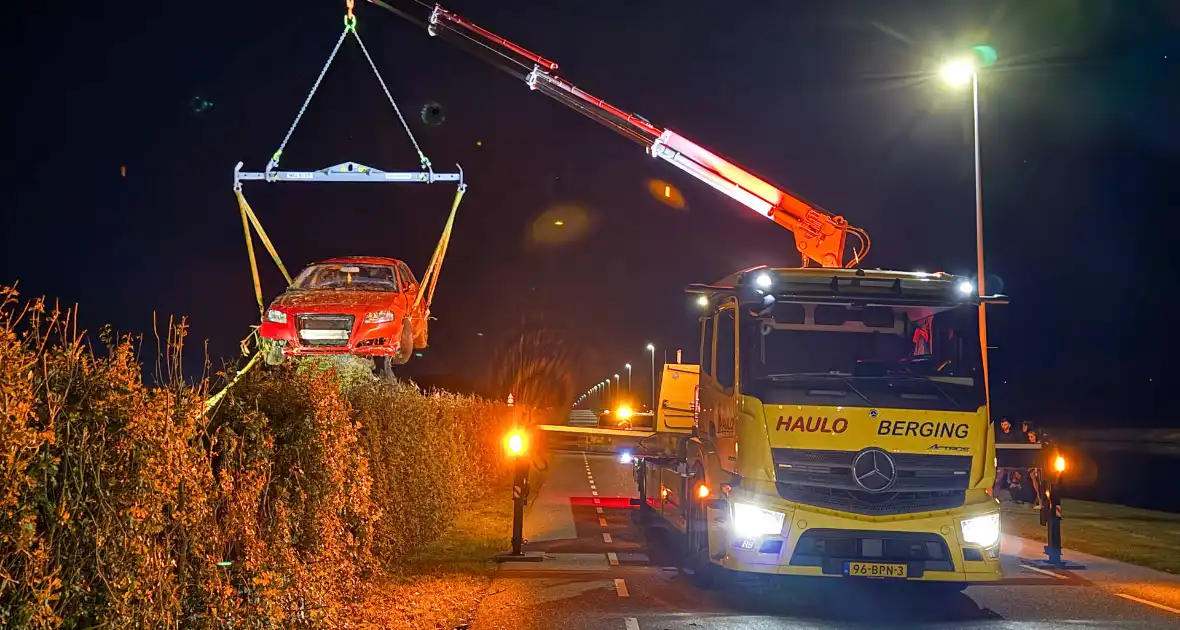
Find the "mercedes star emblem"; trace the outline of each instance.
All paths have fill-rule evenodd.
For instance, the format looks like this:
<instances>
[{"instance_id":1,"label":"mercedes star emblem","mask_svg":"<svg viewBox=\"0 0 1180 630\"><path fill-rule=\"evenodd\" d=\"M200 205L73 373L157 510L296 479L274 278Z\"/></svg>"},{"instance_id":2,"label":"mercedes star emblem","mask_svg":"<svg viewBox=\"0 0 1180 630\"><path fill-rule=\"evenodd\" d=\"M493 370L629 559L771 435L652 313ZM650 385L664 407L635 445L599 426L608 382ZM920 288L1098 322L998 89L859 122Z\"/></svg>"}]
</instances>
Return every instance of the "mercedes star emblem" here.
<instances>
[{"instance_id":1,"label":"mercedes star emblem","mask_svg":"<svg viewBox=\"0 0 1180 630\"><path fill-rule=\"evenodd\" d=\"M862 451L854 458L852 469L854 480L860 487L869 492L878 493L886 491L895 483L897 476L896 464L891 456L884 450L877 448L870 448Z\"/></svg>"}]
</instances>

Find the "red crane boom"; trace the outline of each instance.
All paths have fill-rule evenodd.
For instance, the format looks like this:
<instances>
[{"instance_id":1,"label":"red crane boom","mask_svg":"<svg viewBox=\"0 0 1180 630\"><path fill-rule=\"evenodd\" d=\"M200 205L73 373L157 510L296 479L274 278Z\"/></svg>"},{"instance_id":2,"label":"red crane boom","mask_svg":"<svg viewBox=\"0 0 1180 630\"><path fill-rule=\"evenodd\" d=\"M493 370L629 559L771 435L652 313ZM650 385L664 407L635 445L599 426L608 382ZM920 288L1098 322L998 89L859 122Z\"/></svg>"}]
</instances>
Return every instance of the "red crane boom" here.
<instances>
[{"instance_id":1,"label":"red crane boom","mask_svg":"<svg viewBox=\"0 0 1180 630\"><path fill-rule=\"evenodd\" d=\"M582 90L554 73L558 64L491 32L435 4L429 16L427 30L433 36L453 35L453 43L461 44L527 83L529 87L555 99L643 145L650 156L663 159L735 200L791 231L805 267L811 261L823 267L854 266L862 262L871 244L867 233L848 224L846 220L783 190L669 129L661 129L639 115L628 112ZM367 0L417 23L422 22L380 0ZM854 246L851 260L845 263L845 244L849 233L859 242Z\"/></svg>"}]
</instances>

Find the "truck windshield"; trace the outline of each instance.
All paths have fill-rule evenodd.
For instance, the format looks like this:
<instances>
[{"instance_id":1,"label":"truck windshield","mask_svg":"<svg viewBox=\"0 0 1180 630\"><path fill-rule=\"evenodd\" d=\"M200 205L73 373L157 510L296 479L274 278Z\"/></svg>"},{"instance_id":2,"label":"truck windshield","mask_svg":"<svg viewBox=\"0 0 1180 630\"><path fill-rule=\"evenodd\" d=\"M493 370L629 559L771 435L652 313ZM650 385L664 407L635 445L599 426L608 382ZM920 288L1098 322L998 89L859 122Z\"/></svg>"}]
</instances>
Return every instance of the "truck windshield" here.
<instances>
[{"instance_id":1,"label":"truck windshield","mask_svg":"<svg viewBox=\"0 0 1180 630\"><path fill-rule=\"evenodd\" d=\"M804 304L779 304L770 312L743 312L739 331L742 391L769 404L819 404L973 411L983 404L984 397L977 331L977 310L971 304L943 309L911 306L853 309L840 305Z\"/></svg>"}]
</instances>

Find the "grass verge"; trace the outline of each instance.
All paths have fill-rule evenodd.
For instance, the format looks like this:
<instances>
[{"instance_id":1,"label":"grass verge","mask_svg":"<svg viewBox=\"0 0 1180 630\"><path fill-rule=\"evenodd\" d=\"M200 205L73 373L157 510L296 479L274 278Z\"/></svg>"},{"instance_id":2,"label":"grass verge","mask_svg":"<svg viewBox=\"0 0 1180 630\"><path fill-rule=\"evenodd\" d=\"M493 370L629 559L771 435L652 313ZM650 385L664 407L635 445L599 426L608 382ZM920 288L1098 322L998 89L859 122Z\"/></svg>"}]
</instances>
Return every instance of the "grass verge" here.
<instances>
[{"instance_id":1,"label":"grass verge","mask_svg":"<svg viewBox=\"0 0 1180 630\"><path fill-rule=\"evenodd\" d=\"M1086 553L1122 561L1180 575L1180 554L1174 553L1180 546L1180 515L1111 504L1065 499L1063 503L1062 536L1064 547ZM1003 527L1007 533L1042 542L1046 542L1046 528L1039 523L1039 511L1027 507L1003 505Z\"/></svg>"},{"instance_id":2,"label":"grass verge","mask_svg":"<svg viewBox=\"0 0 1180 630\"><path fill-rule=\"evenodd\" d=\"M407 630L450 629L469 623L489 585L498 565L493 559L495 555L510 548L512 523L511 480L505 480L489 489L484 498L466 504L443 536L406 559L397 572L370 586L362 604L359 617L361 628L403 628ZM530 495L535 497L547 474L533 469L530 479Z\"/></svg>"}]
</instances>

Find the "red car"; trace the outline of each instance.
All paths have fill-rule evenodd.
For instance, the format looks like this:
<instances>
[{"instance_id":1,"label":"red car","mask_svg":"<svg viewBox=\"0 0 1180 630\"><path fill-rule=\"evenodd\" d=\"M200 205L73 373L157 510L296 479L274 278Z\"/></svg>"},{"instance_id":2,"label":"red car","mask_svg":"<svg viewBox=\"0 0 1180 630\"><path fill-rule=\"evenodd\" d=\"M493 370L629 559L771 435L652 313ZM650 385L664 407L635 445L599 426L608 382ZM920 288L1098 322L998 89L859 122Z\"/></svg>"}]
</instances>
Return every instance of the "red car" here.
<instances>
[{"instance_id":1,"label":"red car","mask_svg":"<svg viewBox=\"0 0 1180 630\"><path fill-rule=\"evenodd\" d=\"M414 351L427 346L427 320L425 303L415 306L419 285L408 266L400 260L378 257L344 257L314 263L300 273L285 292L273 301L265 313L259 332L267 348L266 361L274 365L289 356L350 354L373 357L379 364L406 364Z\"/></svg>"}]
</instances>

